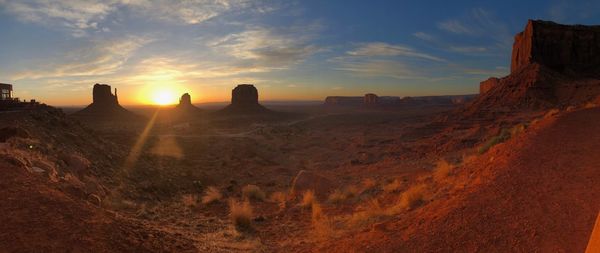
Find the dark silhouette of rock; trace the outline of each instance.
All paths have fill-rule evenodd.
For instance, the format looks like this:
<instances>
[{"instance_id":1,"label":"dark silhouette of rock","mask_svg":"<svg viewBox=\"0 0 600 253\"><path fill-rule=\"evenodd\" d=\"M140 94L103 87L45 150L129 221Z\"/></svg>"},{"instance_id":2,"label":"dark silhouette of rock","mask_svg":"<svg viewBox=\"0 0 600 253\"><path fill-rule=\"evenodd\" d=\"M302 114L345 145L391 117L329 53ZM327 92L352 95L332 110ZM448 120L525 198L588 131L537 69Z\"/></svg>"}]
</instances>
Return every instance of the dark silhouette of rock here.
<instances>
[{"instance_id":1,"label":"dark silhouette of rock","mask_svg":"<svg viewBox=\"0 0 600 253\"><path fill-rule=\"evenodd\" d=\"M224 108L218 113L233 114L237 114L241 115L246 114L254 114L267 113L271 111L259 104L258 99L258 92L254 85L250 84L240 84L235 87L232 92L231 104Z\"/></svg>"},{"instance_id":2,"label":"dark silhouette of rock","mask_svg":"<svg viewBox=\"0 0 600 253\"><path fill-rule=\"evenodd\" d=\"M364 98L358 96L354 97L350 96L327 96L325 99L325 105L334 106L358 106L363 104L364 102Z\"/></svg>"},{"instance_id":3,"label":"dark silhouette of rock","mask_svg":"<svg viewBox=\"0 0 600 253\"><path fill-rule=\"evenodd\" d=\"M93 102L88 106L82 110L75 113L74 112L74 116L87 117L95 117L100 119L113 118L126 119L124 118L134 119L138 119L142 117L127 110L120 105L118 101L117 89L115 87L115 92L114 96L111 92L111 86L104 84L95 84L93 88Z\"/></svg>"},{"instance_id":4,"label":"dark silhouette of rock","mask_svg":"<svg viewBox=\"0 0 600 253\"><path fill-rule=\"evenodd\" d=\"M364 95L364 105L369 106L375 106L379 104L379 98L376 94L370 93Z\"/></svg>"},{"instance_id":5,"label":"dark silhouette of rock","mask_svg":"<svg viewBox=\"0 0 600 253\"><path fill-rule=\"evenodd\" d=\"M189 93L186 93L182 95L179 101L179 103L175 108L176 111L180 112L189 113L194 113L202 111L191 103L191 95L190 97Z\"/></svg>"},{"instance_id":6,"label":"dark silhouette of rock","mask_svg":"<svg viewBox=\"0 0 600 253\"><path fill-rule=\"evenodd\" d=\"M545 66L557 71L575 72L579 74L593 72L597 74L600 69L600 26L568 25L564 25L546 21L536 20L529 20L524 31L516 35L513 46L511 66L511 74L532 63L537 63Z\"/></svg>"},{"instance_id":7,"label":"dark silhouette of rock","mask_svg":"<svg viewBox=\"0 0 600 253\"><path fill-rule=\"evenodd\" d=\"M530 108L546 108L561 107L586 103L593 100L600 95L600 26L563 25L545 21L529 20L524 31L516 35L512 53L511 74L500 79L490 78L480 84L480 95L478 99L464 109L462 113L466 115L489 115L489 112L504 112L525 107Z\"/></svg>"}]
</instances>

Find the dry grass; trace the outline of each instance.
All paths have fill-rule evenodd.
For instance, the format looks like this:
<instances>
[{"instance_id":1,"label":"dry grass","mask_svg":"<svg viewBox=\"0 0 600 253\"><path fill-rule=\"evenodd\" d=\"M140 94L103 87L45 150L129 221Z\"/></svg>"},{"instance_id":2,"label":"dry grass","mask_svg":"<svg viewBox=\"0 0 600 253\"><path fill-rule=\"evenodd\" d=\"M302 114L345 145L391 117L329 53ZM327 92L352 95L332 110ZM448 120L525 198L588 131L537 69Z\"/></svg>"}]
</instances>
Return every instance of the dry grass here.
<instances>
[{"instance_id":1,"label":"dry grass","mask_svg":"<svg viewBox=\"0 0 600 253\"><path fill-rule=\"evenodd\" d=\"M208 204L220 201L220 200L222 197L222 195L219 190L215 187L210 186L206 191L205 194L202 198L202 203L204 204Z\"/></svg>"},{"instance_id":2,"label":"dry grass","mask_svg":"<svg viewBox=\"0 0 600 253\"><path fill-rule=\"evenodd\" d=\"M438 181L440 181L448 177L448 176L451 172L453 170L454 166L450 164L445 160L441 159L443 160L438 161L436 168L433 175L435 180Z\"/></svg>"},{"instance_id":3,"label":"dry grass","mask_svg":"<svg viewBox=\"0 0 600 253\"><path fill-rule=\"evenodd\" d=\"M402 183L399 179L395 179L395 180L388 184L384 185L382 189L383 189L384 192L389 193L400 191L399 190L402 185Z\"/></svg>"},{"instance_id":4,"label":"dry grass","mask_svg":"<svg viewBox=\"0 0 600 253\"><path fill-rule=\"evenodd\" d=\"M229 203L230 211L230 217L231 221L234 225L238 231L247 231L252 229L252 221L253 211L250 202L246 200L241 202L236 201L231 199Z\"/></svg>"},{"instance_id":5,"label":"dry grass","mask_svg":"<svg viewBox=\"0 0 600 253\"><path fill-rule=\"evenodd\" d=\"M316 203L316 198L314 192L315 191L309 190L305 192L304 192L300 205L302 207L308 208L312 208L313 204Z\"/></svg>"},{"instance_id":6,"label":"dry grass","mask_svg":"<svg viewBox=\"0 0 600 253\"><path fill-rule=\"evenodd\" d=\"M264 201L266 199L266 195L258 186L254 185L247 185L242 188L242 194L244 198L252 199L260 201Z\"/></svg>"},{"instance_id":7,"label":"dry grass","mask_svg":"<svg viewBox=\"0 0 600 253\"><path fill-rule=\"evenodd\" d=\"M361 226L366 224L370 224L377 221L386 215L386 210L381 207L380 203L376 200L371 200L366 205L363 210L353 213L348 222L353 226Z\"/></svg>"},{"instance_id":8,"label":"dry grass","mask_svg":"<svg viewBox=\"0 0 600 253\"><path fill-rule=\"evenodd\" d=\"M332 220L328 216L324 214L320 204L314 201L312 204L311 221L313 226L313 230L316 236L320 238L329 237L333 232Z\"/></svg>"},{"instance_id":9,"label":"dry grass","mask_svg":"<svg viewBox=\"0 0 600 253\"><path fill-rule=\"evenodd\" d=\"M370 178L369 178L362 181L362 192L368 191L374 189L377 185L376 181Z\"/></svg>"},{"instance_id":10,"label":"dry grass","mask_svg":"<svg viewBox=\"0 0 600 253\"><path fill-rule=\"evenodd\" d=\"M270 199L271 202L277 203L280 209L285 209L287 200L287 196L285 193L281 192L275 192L271 194Z\"/></svg>"},{"instance_id":11,"label":"dry grass","mask_svg":"<svg viewBox=\"0 0 600 253\"><path fill-rule=\"evenodd\" d=\"M195 207L198 202L198 198L196 195L190 194L183 194L181 200L182 204L186 207L191 208Z\"/></svg>"},{"instance_id":12,"label":"dry grass","mask_svg":"<svg viewBox=\"0 0 600 253\"><path fill-rule=\"evenodd\" d=\"M333 203L340 203L344 201L355 197L359 195L362 192L357 187L353 186L349 186L341 190L337 189L332 193L329 195L328 200L329 201Z\"/></svg>"},{"instance_id":13,"label":"dry grass","mask_svg":"<svg viewBox=\"0 0 600 253\"><path fill-rule=\"evenodd\" d=\"M394 215L399 213L405 210L412 209L420 205L425 201L427 188L426 184L413 185L400 196L400 200L395 205L391 207L386 211L388 215Z\"/></svg>"}]
</instances>

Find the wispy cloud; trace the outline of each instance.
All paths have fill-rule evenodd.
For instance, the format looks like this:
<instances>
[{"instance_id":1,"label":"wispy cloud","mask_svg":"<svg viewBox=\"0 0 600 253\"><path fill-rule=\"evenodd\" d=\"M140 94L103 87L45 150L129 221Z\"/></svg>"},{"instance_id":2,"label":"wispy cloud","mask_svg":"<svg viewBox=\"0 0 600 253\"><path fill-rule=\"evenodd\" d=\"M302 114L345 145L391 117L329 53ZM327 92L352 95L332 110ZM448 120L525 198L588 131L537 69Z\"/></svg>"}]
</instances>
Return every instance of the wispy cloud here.
<instances>
[{"instance_id":1,"label":"wispy cloud","mask_svg":"<svg viewBox=\"0 0 600 253\"><path fill-rule=\"evenodd\" d=\"M416 32L412 35L420 39L427 41L432 41L436 39L436 37L430 34L423 32Z\"/></svg>"},{"instance_id":2,"label":"wispy cloud","mask_svg":"<svg viewBox=\"0 0 600 253\"><path fill-rule=\"evenodd\" d=\"M424 53L418 51L410 47L403 45L393 45L381 42L373 42L369 43L363 44L359 47L351 51L347 52L348 55L355 56L368 56L366 57L375 56L400 56L417 58L441 62L445 61L444 59Z\"/></svg>"},{"instance_id":3,"label":"wispy cloud","mask_svg":"<svg viewBox=\"0 0 600 253\"><path fill-rule=\"evenodd\" d=\"M41 60L36 66L32 66L32 69L36 69L21 72L12 77L12 80L50 78L84 76L98 76L111 74L121 69L132 54L141 47L152 41L152 39L141 37L130 37L132 36L121 39L104 41L93 41L90 46L78 49L68 54L65 58L61 59L61 63L54 63L56 59L49 59Z\"/></svg>"},{"instance_id":4,"label":"wispy cloud","mask_svg":"<svg viewBox=\"0 0 600 253\"><path fill-rule=\"evenodd\" d=\"M493 13L482 8L474 8L461 17L456 18L443 21L438 23L437 27L441 30L452 33L462 35L487 38L491 39L498 48L509 49L512 44L512 35L507 25L496 17Z\"/></svg>"},{"instance_id":5,"label":"wispy cloud","mask_svg":"<svg viewBox=\"0 0 600 253\"><path fill-rule=\"evenodd\" d=\"M450 19L439 23L437 25L439 29L458 34L476 34L476 33L473 29L466 26L460 21L454 19Z\"/></svg>"}]
</instances>

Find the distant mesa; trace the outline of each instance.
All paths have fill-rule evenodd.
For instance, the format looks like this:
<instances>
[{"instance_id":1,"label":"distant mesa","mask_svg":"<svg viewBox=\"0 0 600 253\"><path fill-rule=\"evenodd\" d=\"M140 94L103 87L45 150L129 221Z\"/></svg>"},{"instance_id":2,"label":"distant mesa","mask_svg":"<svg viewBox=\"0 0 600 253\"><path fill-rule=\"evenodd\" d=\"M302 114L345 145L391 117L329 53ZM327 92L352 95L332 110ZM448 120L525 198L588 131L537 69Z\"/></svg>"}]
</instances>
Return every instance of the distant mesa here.
<instances>
[{"instance_id":1,"label":"distant mesa","mask_svg":"<svg viewBox=\"0 0 600 253\"><path fill-rule=\"evenodd\" d=\"M397 96L378 96L372 93L367 93L363 97L353 96L328 96L325 100L325 105L330 106L359 106L372 107L381 106L385 107L394 106L408 106L431 105L454 105L466 103L474 99L477 95L464 95L442 96L432 96L410 97L405 97L401 98Z\"/></svg>"},{"instance_id":2,"label":"distant mesa","mask_svg":"<svg viewBox=\"0 0 600 253\"><path fill-rule=\"evenodd\" d=\"M256 114L267 113L272 112L258 103L258 90L251 84L238 84L232 91L231 104L226 107L217 113L232 114L240 115L249 114Z\"/></svg>"},{"instance_id":3,"label":"distant mesa","mask_svg":"<svg viewBox=\"0 0 600 253\"><path fill-rule=\"evenodd\" d=\"M489 111L522 108L548 108L582 104L597 98L600 93L600 26L568 25L557 24L553 22L537 20L529 20L523 32L517 33L513 44L510 75L502 78L493 77L480 83L480 97L465 110L467 114L477 113L477 111Z\"/></svg>"},{"instance_id":4,"label":"distant mesa","mask_svg":"<svg viewBox=\"0 0 600 253\"><path fill-rule=\"evenodd\" d=\"M114 96L111 92L111 86L104 84L95 84L93 88L93 102L85 108L78 112L74 113L74 116L91 116L103 118L123 118L127 117L140 118L140 116L129 111L124 108L119 104L118 99L117 91L116 87Z\"/></svg>"}]
</instances>

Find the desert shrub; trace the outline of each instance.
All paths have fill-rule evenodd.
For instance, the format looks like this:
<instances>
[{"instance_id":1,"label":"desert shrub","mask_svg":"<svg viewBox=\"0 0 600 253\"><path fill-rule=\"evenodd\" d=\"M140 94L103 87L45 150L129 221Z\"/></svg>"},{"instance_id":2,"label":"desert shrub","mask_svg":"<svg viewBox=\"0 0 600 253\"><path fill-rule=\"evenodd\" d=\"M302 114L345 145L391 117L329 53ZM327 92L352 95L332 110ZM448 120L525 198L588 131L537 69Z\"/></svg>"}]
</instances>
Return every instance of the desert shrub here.
<instances>
[{"instance_id":1,"label":"desert shrub","mask_svg":"<svg viewBox=\"0 0 600 253\"><path fill-rule=\"evenodd\" d=\"M247 200L240 202L231 199L229 203L230 211L230 217L231 221L238 231L246 231L252 229L252 221L253 211L250 202Z\"/></svg>"},{"instance_id":2,"label":"desert shrub","mask_svg":"<svg viewBox=\"0 0 600 253\"><path fill-rule=\"evenodd\" d=\"M369 191L373 189L377 186L376 181L370 178L369 178L362 181L362 190L361 192Z\"/></svg>"},{"instance_id":3,"label":"desert shrub","mask_svg":"<svg viewBox=\"0 0 600 253\"><path fill-rule=\"evenodd\" d=\"M364 210L358 211L353 213L349 220L349 223L354 226L359 226L375 222L386 215L385 209L381 207L381 206L377 200L371 200L365 206Z\"/></svg>"},{"instance_id":4,"label":"desert shrub","mask_svg":"<svg viewBox=\"0 0 600 253\"><path fill-rule=\"evenodd\" d=\"M277 203L280 208L280 209L284 209L286 206L287 196L285 193L281 192L276 192L272 194L271 193L270 200L272 202Z\"/></svg>"},{"instance_id":5,"label":"desert shrub","mask_svg":"<svg viewBox=\"0 0 600 253\"><path fill-rule=\"evenodd\" d=\"M316 202L312 202L311 220L312 224L315 235L321 237L326 237L332 234L333 231L332 226L332 220L328 216L324 214L320 204Z\"/></svg>"},{"instance_id":6,"label":"desert shrub","mask_svg":"<svg viewBox=\"0 0 600 253\"><path fill-rule=\"evenodd\" d=\"M413 185L400 196L400 200L393 206L386 210L386 214L390 215L394 215L399 213L405 210L414 208L420 205L425 201L427 187L425 184Z\"/></svg>"},{"instance_id":7,"label":"desert shrub","mask_svg":"<svg viewBox=\"0 0 600 253\"><path fill-rule=\"evenodd\" d=\"M243 197L256 200L263 201L266 199L266 195L265 194L258 186L254 185L247 185L242 188L242 193Z\"/></svg>"},{"instance_id":8,"label":"desert shrub","mask_svg":"<svg viewBox=\"0 0 600 253\"><path fill-rule=\"evenodd\" d=\"M339 203L344 201L355 197L359 195L361 191L356 187L354 186L349 186L341 190L337 189L332 193L329 195L328 200L329 201L333 203Z\"/></svg>"},{"instance_id":9,"label":"desert shrub","mask_svg":"<svg viewBox=\"0 0 600 253\"><path fill-rule=\"evenodd\" d=\"M441 159L443 160L438 161L433 175L435 180L438 181L445 179L450 173L454 167L454 166L450 164L445 160Z\"/></svg>"},{"instance_id":10,"label":"desert shrub","mask_svg":"<svg viewBox=\"0 0 600 253\"><path fill-rule=\"evenodd\" d=\"M189 194L186 194L182 195L181 201L183 205L189 208L195 207L198 202L198 197L195 195Z\"/></svg>"},{"instance_id":11,"label":"desert shrub","mask_svg":"<svg viewBox=\"0 0 600 253\"><path fill-rule=\"evenodd\" d=\"M402 183L399 179L395 179L395 180L388 184L384 185L382 189L383 189L384 192L389 193L395 192L399 191L400 187L401 187Z\"/></svg>"},{"instance_id":12,"label":"desert shrub","mask_svg":"<svg viewBox=\"0 0 600 253\"><path fill-rule=\"evenodd\" d=\"M202 203L204 204L208 204L219 201L222 197L222 195L219 190L215 187L211 187L208 187L206 191L204 196L202 198Z\"/></svg>"},{"instance_id":13,"label":"desert shrub","mask_svg":"<svg viewBox=\"0 0 600 253\"><path fill-rule=\"evenodd\" d=\"M479 154L483 154L487 152L489 149L498 144L504 142L509 139L510 139L511 135L510 131L507 129L503 129L500 134L492 138L482 146L479 150Z\"/></svg>"},{"instance_id":14,"label":"desert shrub","mask_svg":"<svg viewBox=\"0 0 600 253\"><path fill-rule=\"evenodd\" d=\"M300 205L301 207L310 208L308 207L312 208L313 204L317 201L316 200L314 192L315 191L309 190L305 192L304 192Z\"/></svg>"}]
</instances>

